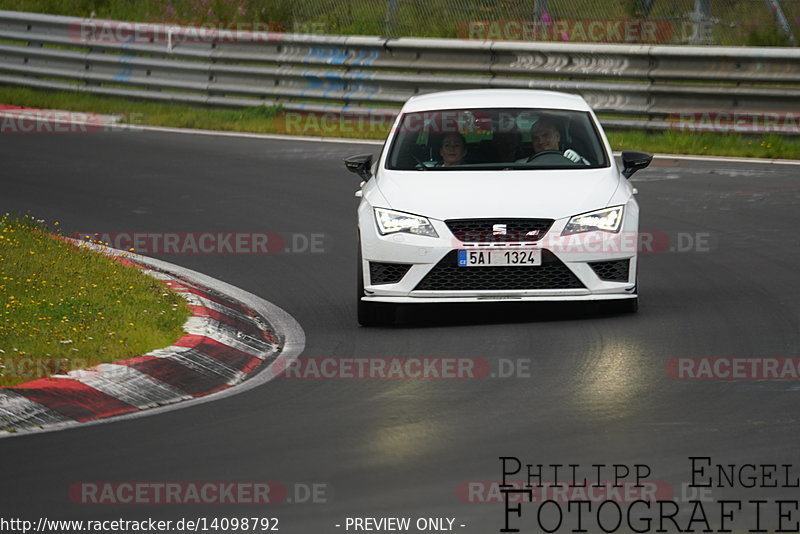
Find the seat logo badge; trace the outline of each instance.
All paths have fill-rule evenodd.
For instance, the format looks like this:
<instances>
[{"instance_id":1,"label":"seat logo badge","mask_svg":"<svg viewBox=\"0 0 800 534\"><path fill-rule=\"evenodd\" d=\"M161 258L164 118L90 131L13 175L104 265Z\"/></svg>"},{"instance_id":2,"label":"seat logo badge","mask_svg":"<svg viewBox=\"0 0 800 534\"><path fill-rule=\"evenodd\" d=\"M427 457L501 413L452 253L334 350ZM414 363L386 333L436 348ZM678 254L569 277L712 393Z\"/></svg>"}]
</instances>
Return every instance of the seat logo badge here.
<instances>
[{"instance_id":1,"label":"seat logo badge","mask_svg":"<svg viewBox=\"0 0 800 534\"><path fill-rule=\"evenodd\" d=\"M494 224L492 229L493 235L506 235L507 233L507 225L505 224Z\"/></svg>"},{"instance_id":2,"label":"seat logo badge","mask_svg":"<svg viewBox=\"0 0 800 534\"><path fill-rule=\"evenodd\" d=\"M533 237L538 236L539 232L539 230L533 230L528 232L524 235L528 236L532 236Z\"/></svg>"}]
</instances>

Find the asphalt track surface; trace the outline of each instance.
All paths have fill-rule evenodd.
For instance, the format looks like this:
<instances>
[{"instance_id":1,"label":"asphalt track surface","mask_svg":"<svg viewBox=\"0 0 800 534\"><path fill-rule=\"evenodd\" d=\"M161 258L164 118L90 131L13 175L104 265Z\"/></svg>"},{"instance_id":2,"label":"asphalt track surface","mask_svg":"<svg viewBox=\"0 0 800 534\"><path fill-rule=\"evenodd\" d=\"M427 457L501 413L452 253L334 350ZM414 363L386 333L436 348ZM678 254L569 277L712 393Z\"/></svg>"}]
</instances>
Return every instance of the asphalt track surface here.
<instances>
[{"instance_id":1,"label":"asphalt track surface","mask_svg":"<svg viewBox=\"0 0 800 534\"><path fill-rule=\"evenodd\" d=\"M712 456L712 463L799 464L798 380L676 380L666 371L669 360L678 357L800 357L800 304L798 222L800 183L797 166L662 160L634 176L642 210L641 229L670 236L670 247L640 257L640 313L611 316L585 306L468 305L402 309L400 325L389 328L360 329L355 322L355 197L358 179L344 169L340 159L353 153L378 152L378 146L130 132L85 134L3 135L0 141L0 211L17 210L60 223L65 232L268 232L324 234L324 252L258 255L172 254L157 257L202 272L263 297L295 316L306 332L305 358L393 357L484 357L497 372L500 359L528 362L529 372L506 378L439 380L277 380L237 396L152 417L0 440L0 515L5 518L88 519L277 516L282 533L343 532L346 517L453 517L460 532L497 532L503 525L503 504L464 502L457 489L468 481L499 481L502 456L517 456L526 464L581 464L580 473L591 474L591 464L649 464L652 481L666 481L680 498L680 485L690 480L689 456ZM326 502L261 505L78 504L69 499L70 485L87 481L274 481L294 491L295 483L326 484ZM537 532L534 504L527 504L517 524L524 532ZM751 499L757 490L715 488L713 498ZM773 498L796 498L796 493L781 488L759 491ZM700 247L686 244L700 236Z\"/></svg>"}]
</instances>

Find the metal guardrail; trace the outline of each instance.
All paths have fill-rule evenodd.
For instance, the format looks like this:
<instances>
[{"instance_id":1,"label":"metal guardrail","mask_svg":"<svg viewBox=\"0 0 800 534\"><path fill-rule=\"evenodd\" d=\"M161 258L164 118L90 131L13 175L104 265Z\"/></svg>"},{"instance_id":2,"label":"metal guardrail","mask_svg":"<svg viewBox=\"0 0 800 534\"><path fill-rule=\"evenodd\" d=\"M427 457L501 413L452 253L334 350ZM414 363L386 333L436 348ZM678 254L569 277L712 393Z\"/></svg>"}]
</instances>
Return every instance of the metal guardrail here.
<instances>
[{"instance_id":1,"label":"metal guardrail","mask_svg":"<svg viewBox=\"0 0 800 534\"><path fill-rule=\"evenodd\" d=\"M442 90L466 88L527 88L565 91L582 95L610 127L664 130L674 126L681 117L709 117L705 130L731 130L731 123L720 122L718 112L728 112L728 120L744 120L754 132L752 118L795 121L772 129L779 133L798 133L800 113L800 49L555 43L310 35L216 30L158 24L117 22L6 11L0 11L0 84L59 90L75 90L105 95L224 107L281 106L286 110L354 115L395 114L398 106L413 95Z\"/></svg>"}]
</instances>

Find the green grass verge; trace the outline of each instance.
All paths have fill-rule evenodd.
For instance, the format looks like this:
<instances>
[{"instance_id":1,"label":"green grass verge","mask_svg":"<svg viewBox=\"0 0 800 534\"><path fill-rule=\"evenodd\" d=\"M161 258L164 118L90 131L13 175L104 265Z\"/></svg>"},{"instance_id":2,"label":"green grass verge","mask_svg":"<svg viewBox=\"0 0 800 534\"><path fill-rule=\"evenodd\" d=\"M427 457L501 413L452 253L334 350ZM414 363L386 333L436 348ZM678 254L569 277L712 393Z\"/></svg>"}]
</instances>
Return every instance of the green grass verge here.
<instances>
[{"instance_id":1,"label":"green grass verge","mask_svg":"<svg viewBox=\"0 0 800 534\"><path fill-rule=\"evenodd\" d=\"M129 123L156 126L222 130L226 131L321 136L339 136L359 138L384 139L390 124L377 124L373 127L359 128L349 124L320 123L299 118L296 114L283 112L280 107L265 106L236 109L222 109L143 101L124 98L98 96L81 92L59 91L47 91L25 88L0 86L0 104L4 104L39 108L122 115L124 120Z\"/></svg>"},{"instance_id":2,"label":"green grass verge","mask_svg":"<svg viewBox=\"0 0 800 534\"><path fill-rule=\"evenodd\" d=\"M607 130L607 135L614 150L641 150L654 153L703 155L789 159L800 159L800 137L783 137L775 134L761 135L746 135L735 133L726 134L704 133L692 133L668 131L654 133L633 131L620 132Z\"/></svg>"},{"instance_id":3,"label":"green grass verge","mask_svg":"<svg viewBox=\"0 0 800 534\"><path fill-rule=\"evenodd\" d=\"M0 302L3 306L0 312L0 386L8 386L55 374L138 355L170 345L183 334L182 326L190 315L185 300L152 277L101 254L77 247L50 234L42 222L27 216L18 217L6 215L0 219Z\"/></svg>"},{"instance_id":4,"label":"green grass verge","mask_svg":"<svg viewBox=\"0 0 800 534\"><path fill-rule=\"evenodd\" d=\"M391 125L387 122L359 122L354 119L337 120L332 115L323 117L285 112L278 107L257 107L232 110L148 102L121 98L104 97L78 92L55 92L13 87L0 87L0 104L6 104L41 108L123 115L126 121L135 124L230 131L383 140ZM790 159L800 159L800 137L769 135L745 135L737 133L716 134L710 133L701 134L675 131L653 132L608 130L607 135L614 150L638 150L660 153L730 156Z\"/></svg>"}]
</instances>

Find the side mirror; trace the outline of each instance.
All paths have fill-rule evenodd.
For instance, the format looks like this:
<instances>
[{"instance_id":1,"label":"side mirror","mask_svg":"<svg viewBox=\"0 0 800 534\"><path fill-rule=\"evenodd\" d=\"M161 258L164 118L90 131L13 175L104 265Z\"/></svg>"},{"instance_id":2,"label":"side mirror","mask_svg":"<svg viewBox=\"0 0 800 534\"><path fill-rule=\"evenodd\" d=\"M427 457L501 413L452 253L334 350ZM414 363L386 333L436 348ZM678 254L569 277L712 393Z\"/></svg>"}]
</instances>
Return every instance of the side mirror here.
<instances>
[{"instance_id":1,"label":"side mirror","mask_svg":"<svg viewBox=\"0 0 800 534\"><path fill-rule=\"evenodd\" d=\"M623 169L622 173L626 178L630 178L632 174L641 169L647 168L653 159L653 155L648 153L636 151L622 151L621 155L623 164Z\"/></svg>"},{"instance_id":2,"label":"side mirror","mask_svg":"<svg viewBox=\"0 0 800 534\"><path fill-rule=\"evenodd\" d=\"M372 176L370 169L373 157L371 154L362 154L348 157L344 159L345 166L351 172L355 173L365 181L369 180Z\"/></svg>"}]
</instances>

